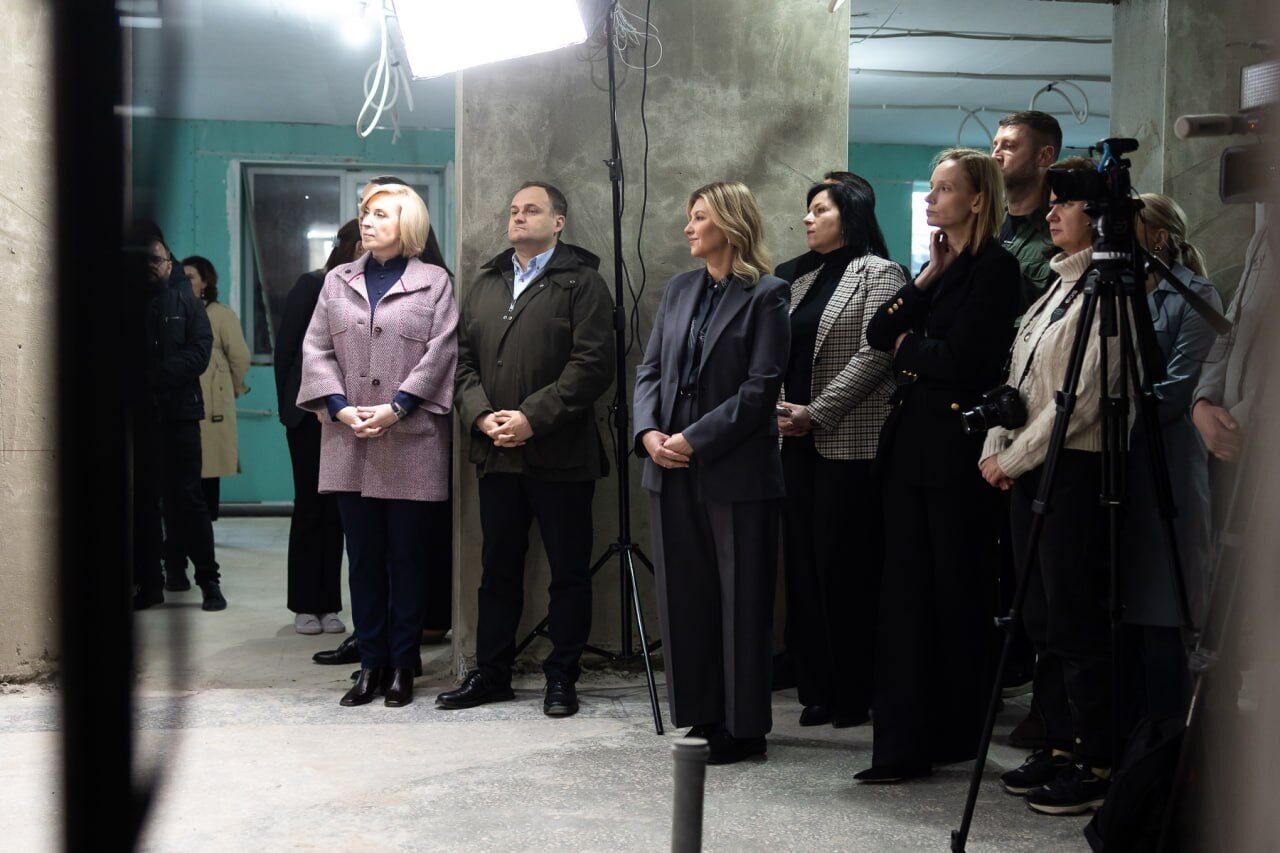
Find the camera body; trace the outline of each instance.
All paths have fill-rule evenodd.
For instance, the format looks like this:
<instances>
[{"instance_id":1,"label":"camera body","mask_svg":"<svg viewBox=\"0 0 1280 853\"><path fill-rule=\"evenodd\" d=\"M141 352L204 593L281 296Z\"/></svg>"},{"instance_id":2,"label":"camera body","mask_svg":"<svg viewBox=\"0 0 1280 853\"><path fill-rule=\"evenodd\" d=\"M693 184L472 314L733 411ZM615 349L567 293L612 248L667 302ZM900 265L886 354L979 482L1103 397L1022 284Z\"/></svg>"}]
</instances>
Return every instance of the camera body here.
<instances>
[{"instance_id":1,"label":"camera body","mask_svg":"<svg viewBox=\"0 0 1280 853\"><path fill-rule=\"evenodd\" d=\"M1007 429L1015 429L1026 424L1028 412L1018 390L1006 384L982 393L982 402L971 409L960 413L962 427L967 434L979 434L987 431L995 425Z\"/></svg>"}]
</instances>

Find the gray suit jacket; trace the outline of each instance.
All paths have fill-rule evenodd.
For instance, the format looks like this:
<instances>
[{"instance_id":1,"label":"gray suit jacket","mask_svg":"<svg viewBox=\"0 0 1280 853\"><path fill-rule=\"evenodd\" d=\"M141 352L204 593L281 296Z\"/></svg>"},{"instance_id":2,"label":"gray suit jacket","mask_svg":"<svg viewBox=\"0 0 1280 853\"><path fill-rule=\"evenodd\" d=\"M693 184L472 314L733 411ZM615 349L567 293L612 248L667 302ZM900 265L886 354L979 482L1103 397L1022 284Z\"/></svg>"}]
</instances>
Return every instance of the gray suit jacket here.
<instances>
[{"instance_id":1,"label":"gray suit jacket","mask_svg":"<svg viewBox=\"0 0 1280 853\"><path fill-rule=\"evenodd\" d=\"M730 502L781 498L785 492L777 443L776 404L790 348L789 285L783 280L766 274L755 285L736 280L721 299L708 327L697 384L697 420L682 432L694 449L691 467L704 500ZM651 491L660 492L664 470L647 458L640 437L649 430L669 431L678 388L680 362L704 277L703 268L674 276L667 286L658 309L643 361L637 366L633 405L635 418L634 439L638 455L645 459L642 485Z\"/></svg>"}]
</instances>

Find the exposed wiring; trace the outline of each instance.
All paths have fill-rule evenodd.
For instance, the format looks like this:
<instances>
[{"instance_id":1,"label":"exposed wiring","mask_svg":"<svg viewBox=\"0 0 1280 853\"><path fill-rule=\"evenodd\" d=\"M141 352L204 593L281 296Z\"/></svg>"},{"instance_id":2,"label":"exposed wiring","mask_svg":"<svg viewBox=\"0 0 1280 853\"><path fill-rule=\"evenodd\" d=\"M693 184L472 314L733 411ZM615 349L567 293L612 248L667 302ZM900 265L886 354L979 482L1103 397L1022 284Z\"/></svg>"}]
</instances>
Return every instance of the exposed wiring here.
<instances>
[{"instance_id":1,"label":"exposed wiring","mask_svg":"<svg viewBox=\"0 0 1280 853\"><path fill-rule=\"evenodd\" d=\"M642 77L640 103L640 116L644 142L642 161L642 185L640 213L636 241L636 252L640 269L640 280L639 287L633 298L633 307L630 325L630 335L626 350L628 356L640 337L641 319L639 304L645 290L647 279L647 271L643 256L642 241L647 210L648 182L648 164L650 143L646 112L647 100L647 81L648 69L659 64L657 59L650 65L648 58L649 39L646 38L643 50L641 70ZM649 32L650 22L651 0L646 0L644 20L645 32ZM659 60L661 55L661 43L656 36L657 30L653 27L654 39L659 44Z\"/></svg>"},{"instance_id":2,"label":"exposed wiring","mask_svg":"<svg viewBox=\"0 0 1280 853\"><path fill-rule=\"evenodd\" d=\"M1054 80L1042 87L1033 94L1028 107L1029 110L1035 110L1037 101L1042 94L1051 93L1057 94L1067 102L1071 114L1079 124L1085 124L1090 117L1090 112L1087 94L1079 85L1066 80ZM1061 86L1069 86L1075 89L1080 95L1084 103L1083 110L1078 110L1075 104L1067 93L1061 90Z\"/></svg>"},{"instance_id":3,"label":"exposed wiring","mask_svg":"<svg viewBox=\"0 0 1280 853\"><path fill-rule=\"evenodd\" d=\"M969 40L1015 42L1059 43L1089 45L1112 44L1111 36L1067 36L1047 34L1007 33L972 31L953 31L887 27L880 25L869 35L858 37L856 30L873 29L869 26L850 27L850 37L860 38L858 42L873 39L920 38L941 38Z\"/></svg>"},{"instance_id":4,"label":"exposed wiring","mask_svg":"<svg viewBox=\"0 0 1280 853\"><path fill-rule=\"evenodd\" d=\"M968 122L972 120L986 133L989 145L994 145L994 136L991 130L982 120L978 115L979 110L965 108L959 107L965 114L961 121L956 134L956 143L958 147L962 145L961 139L963 131Z\"/></svg>"},{"instance_id":5,"label":"exposed wiring","mask_svg":"<svg viewBox=\"0 0 1280 853\"><path fill-rule=\"evenodd\" d=\"M380 48L379 57L367 70L363 80L364 102L356 120L356 130L360 137L367 138L377 127L384 113L390 113L393 131L392 143L397 142L401 134L396 106L403 92L409 112L415 108L409 80L400 61L395 56L390 37L388 18L394 13L384 0L379 5ZM371 108L373 112L366 126L364 121Z\"/></svg>"},{"instance_id":6,"label":"exposed wiring","mask_svg":"<svg viewBox=\"0 0 1280 853\"><path fill-rule=\"evenodd\" d=\"M902 0L899 0L881 24L877 27L868 35L857 41L852 42L852 44L859 44L877 35L889 22L896 13L902 4Z\"/></svg>"},{"instance_id":7,"label":"exposed wiring","mask_svg":"<svg viewBox=\"0 0 1280 853\"><path fill-rule=\"evenodd\" d=\"M617 51L619 60L627 67L636 70L655 67L661 62L663 50L657 27L652 24L649 18L649 2L646 0L646 13L643 19L629 12L619 4L615 5L612 13L614 17L614 47ZM627 61L626 54L628 48L639 48L643 44L643 57L642 66L633 65ZM658 53L651 64L648 59L649 44L651 40L657 44Z\"/></svg>"}]
</instances>

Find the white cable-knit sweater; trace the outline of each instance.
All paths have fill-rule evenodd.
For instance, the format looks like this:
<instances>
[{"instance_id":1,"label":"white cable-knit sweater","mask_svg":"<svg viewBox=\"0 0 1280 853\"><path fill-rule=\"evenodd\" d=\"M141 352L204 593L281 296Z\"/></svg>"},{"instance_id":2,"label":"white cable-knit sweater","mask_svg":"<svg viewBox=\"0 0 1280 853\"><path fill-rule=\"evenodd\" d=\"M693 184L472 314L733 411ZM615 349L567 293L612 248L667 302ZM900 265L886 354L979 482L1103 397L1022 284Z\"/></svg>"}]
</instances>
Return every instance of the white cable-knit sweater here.
<instances>
[{"instance_id":1,"label":"white cable-knit sweater","mask_svg":"<svg viewBox=\"0 0 1280 853\"><path fill-rule=\"evenodd\" d=\"M996 426L988 432L980 458L985 459L995 453L1002 472L1014 479L1044 463L1055 414L1055 392L1062 387L1076 330L1084 301L1083 294L1078 294L1060 320L1052 323L1053 310L1061 304L1090 265L1092 248L1069 255L1059 253L1049 263L1058 278L1025 314L1014 343L1008 384L1018 386L1028 413L1027 423L1011 431ZM1095 313L1065 444L1070 449L1101 451L1102 439L1099 417L1100 351L1098 332L1099 319ZM1120 387L1120 348L1118 337L1108 341L1108 374L1112 392ZM1018 383L1034 348L1034 358L1025 379Z\"/></svg>"}]
</instances>

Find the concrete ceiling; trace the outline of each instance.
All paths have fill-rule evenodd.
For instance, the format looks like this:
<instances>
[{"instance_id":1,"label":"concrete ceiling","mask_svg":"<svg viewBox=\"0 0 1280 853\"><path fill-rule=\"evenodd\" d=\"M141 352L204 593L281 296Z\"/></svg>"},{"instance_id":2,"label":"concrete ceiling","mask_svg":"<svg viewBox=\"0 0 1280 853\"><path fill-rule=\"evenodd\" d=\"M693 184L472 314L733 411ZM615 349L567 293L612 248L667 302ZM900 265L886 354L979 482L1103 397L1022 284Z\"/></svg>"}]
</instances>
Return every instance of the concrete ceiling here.
<instances>
[{"instance_id":1,"label":"concrete ceiling","mask_svg":"<svg viewBox=\"0 0 1280 853\"><path fill-rule=\"evenodd\" d=\"M964 114L951 105L995 110L979 115L993 130L1000 111L1027 107L1033 92L1062 73L1110 76L1111 44L1092 45L964 40L934 37L883 38L904 29L1110 37L1113 13L1109 5L1016 0L863 0L851 9L850 81L850 138L857 142L952 145ZM363 100L362 79L379 52L374 14L358 17L356 0L169 0L165 29L135 28L134 104L165 117L337 124L353 124ZM413 112L402 102L397 113L400 127L452 129L454 122L454 78L413 82ZM1106 135L1110 99L1110 83L1080 82L1095 116L1082 126L1069 115L1060 115L1069 145L1085 145ZM1040 75L1032 81L907 76L854 70ZM975 121L968 122L962 138L966 144L985 146L988 138ZM1059 95L1042 95L1037 107L1066 112L1068 105ZM945 109L901 109L920 105L948 105ZM881 24L880 38L862 39ZM1075 91L1068 89L1080 109L1084 104ZM146 0L133 4L145 10Z\"/></svg>"}]
</instances>

